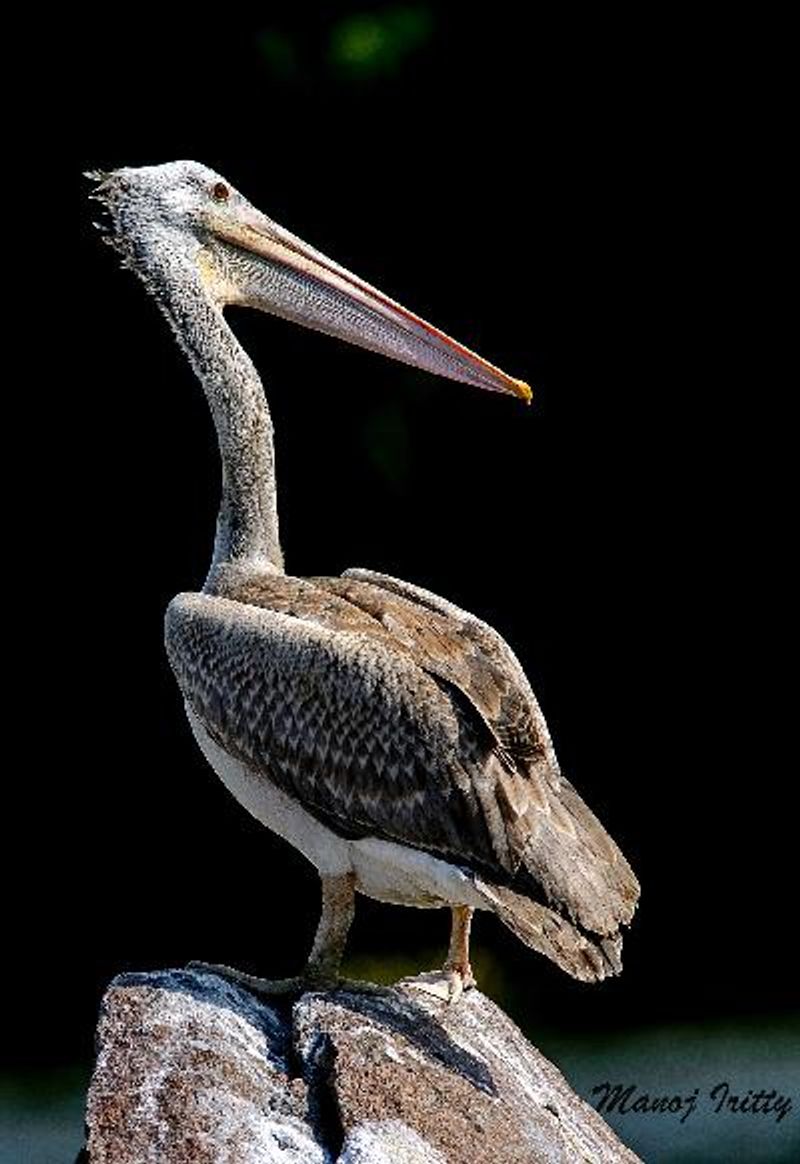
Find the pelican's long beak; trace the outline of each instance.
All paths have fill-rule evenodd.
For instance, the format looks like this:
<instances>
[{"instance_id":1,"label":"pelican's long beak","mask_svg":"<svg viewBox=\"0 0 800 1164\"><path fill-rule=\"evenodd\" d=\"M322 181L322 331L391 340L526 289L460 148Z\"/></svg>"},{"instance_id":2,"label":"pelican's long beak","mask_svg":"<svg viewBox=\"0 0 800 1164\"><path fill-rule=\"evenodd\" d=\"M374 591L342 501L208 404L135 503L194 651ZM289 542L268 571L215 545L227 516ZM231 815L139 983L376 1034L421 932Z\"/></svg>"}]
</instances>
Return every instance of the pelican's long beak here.
<instances>
[{"instance_id":1,"label":"pelican's long beak","mask_svg":"<svg viewBox=\"0 0 800 1164\"><path fill-rule=\"evenodd\" d=\"M211 246L222 270L225 301L258 308L442 376L472 384L482 388L514 395L529 403L532 395L528 384L510 376L312 248L247 204L236 207L235 215L220 214L209 227L211 238L221 240L227 246Z\"/></svg>"}]
</instances>

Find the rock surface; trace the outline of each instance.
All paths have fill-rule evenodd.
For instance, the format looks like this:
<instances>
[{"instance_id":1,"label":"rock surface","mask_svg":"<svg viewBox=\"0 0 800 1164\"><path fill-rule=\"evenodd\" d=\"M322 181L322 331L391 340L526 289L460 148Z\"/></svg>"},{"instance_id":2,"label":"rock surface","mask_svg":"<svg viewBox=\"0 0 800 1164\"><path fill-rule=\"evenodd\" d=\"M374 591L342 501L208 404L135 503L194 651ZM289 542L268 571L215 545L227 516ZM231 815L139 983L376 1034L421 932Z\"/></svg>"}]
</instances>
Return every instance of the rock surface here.
<instances>
[{"instance_id":1,"label":"rock surface","mask_svg":"<svg viewBox=\"0 0 800 1164\"><path fill-rule=\"evenodd\" d=\"M214 974L191 971L123 975L112 982L104 998L98 1030L98 1055L87 1103L88 1158L91 1164L361 1164L632 1164L639 1158L625 1148L596 1112L576 1096L557 1069L530 1045L501 1010L475 990L452 1006L407 987L304 995L293 1004L267 1004Z\"/></svg>"}]
</instances>

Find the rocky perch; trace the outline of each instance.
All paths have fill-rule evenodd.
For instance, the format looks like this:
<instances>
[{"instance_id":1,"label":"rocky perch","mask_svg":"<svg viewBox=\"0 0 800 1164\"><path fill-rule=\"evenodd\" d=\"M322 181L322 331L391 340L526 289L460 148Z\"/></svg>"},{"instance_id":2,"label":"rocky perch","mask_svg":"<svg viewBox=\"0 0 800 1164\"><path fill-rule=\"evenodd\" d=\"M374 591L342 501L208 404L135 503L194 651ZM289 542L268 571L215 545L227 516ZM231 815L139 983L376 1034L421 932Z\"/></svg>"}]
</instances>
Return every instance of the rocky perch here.
<instances>
[{"instance_id":1,"label":"rocky perch","mask_svg":"<svg viewBox=\"0 0 800 1164\"><path fill-rule=\"evenodd\" d=\"M268 1004L213 974L188 970L121 975L111 983L104 997L98 1031L98 1054L87 1105L87 1148L82 1157L92 1164L479 1164L634 1164L639 1159L619 1141L598 1114L574 1093L558 1070L531 1045L498 1007L474 989L452 1006L407 987L306 994L293 1003Z\"/></svg>"}]
</instances>

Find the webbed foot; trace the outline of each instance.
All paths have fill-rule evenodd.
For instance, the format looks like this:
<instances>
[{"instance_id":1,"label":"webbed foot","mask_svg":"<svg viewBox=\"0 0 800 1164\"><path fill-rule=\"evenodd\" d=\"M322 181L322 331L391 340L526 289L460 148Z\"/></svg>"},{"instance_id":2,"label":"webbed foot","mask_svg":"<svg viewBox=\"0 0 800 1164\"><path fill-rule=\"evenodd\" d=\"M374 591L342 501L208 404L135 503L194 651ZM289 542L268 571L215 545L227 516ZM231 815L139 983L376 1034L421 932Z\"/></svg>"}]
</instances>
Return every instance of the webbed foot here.
<instances>
[{"instance_id":1,"label":"webbed foot","mask_svg":"<svg viewBox=\"0 0 800 1164\"><path fill-rule=\"evenodd\" d=\"M247 973L225 965L207 963L200 961L191 961L186 965L186 969L204 972L216 975L243 987L252 993L266 997L285 996L302 993L310 989L330 989L338 985L339 979L322 980L318 979L311 979L303 975L280 979L271 980Z\"/></svg>"},{"instance_id":2,"label":"webbed foot","mask_svg":"<svg viewBox=\"0 0 800 1164\"><path fill-rule=\"evenodd\" d=\"M424 972L417 975L399 980L398 985L407 987L424 992L443 1000L449 1004L453 1004L459 1000L464 991L474 987L476 983L470 967L462 968L447 965L441 970Z\"/></svg>"},{"instance_id":3,"label":"webbed foot","mask_svg":"<svg viewBox=\"0 0 800 1164\"><path fill-rule=\"evenodd\" d=\"M345 978L338 975L311 969L302 974L288 978L273 980L262 978L225 965L207 963L200 961L190 961L185 968L217 975L243 987L252 993L266 997L298 995L308 992L342 990L355 993L374 994L384 993L391 988L365 981Z\"/></svg>"}]
</instances>

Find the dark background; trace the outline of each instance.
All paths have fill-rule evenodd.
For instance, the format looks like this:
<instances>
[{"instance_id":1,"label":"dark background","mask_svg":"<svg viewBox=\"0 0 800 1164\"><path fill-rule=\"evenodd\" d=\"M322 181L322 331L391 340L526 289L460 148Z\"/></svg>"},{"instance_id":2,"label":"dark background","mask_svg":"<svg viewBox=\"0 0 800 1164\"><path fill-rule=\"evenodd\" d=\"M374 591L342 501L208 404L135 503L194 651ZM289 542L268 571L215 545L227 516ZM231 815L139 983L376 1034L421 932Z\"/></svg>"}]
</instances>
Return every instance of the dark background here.
<instances>
[{"instance_id":1,"label":"dark background","mask_svg":"<svg viewBox=\"0 0 800 1164\"><path fill-rule=\"evenodd\" d=\"M788 378L772 358L772 328L781 321L768 259L781 267L772 214L781 181L764 175L781 151L748 30L573 14L561 24L497 5L457 16L442 4L332 5L213 11L173 30L163 21L71 25L49 107L49 184L80 233L77 259L62 252L57 283L31 308L38 373L54 390L30 425L55 474L44 505L26 481L35 511L31 573L43 592L37 618L46 643L22 689L33 812L12 842L20 1002L38 998L47 1033L35 1040L13 1014L2 1046L12 1065L89 1061L97 1001L113 973L206 958L277 976L300 967L316 922L318 887L313 869L239 809L195 751L161 646L162 612L174 592L201 586L210 554L218 489L217 453L202 394L153 305L94 235L80 170L193 158L213 166L277 221L534 387L533 407L432 378L262 315L231 314L231 322L263 375L276 427L283 545L290 573L334 573L359 564L419 582L489 620L517 650L543 705L564 769L621 844L642 881L642 906L626 939L623 977L593 988L574 983L484 917L476 925L477 958L513 1015L533 1032L540 1021L583 1032L639 1025L780 1014L795 1002L796 961L789 953L792 751L779 746L784 628L779 605L789 527L785 505L791 437L779 412ZM446 940L446 915L361 903L350 947L364 965L406 954L420 968Z\"/></svg>"}]
</instances>

